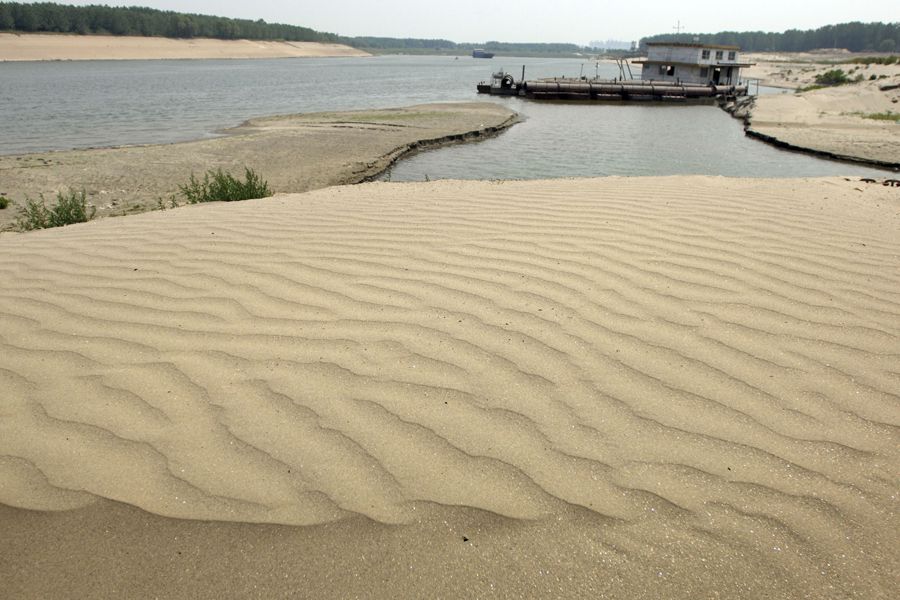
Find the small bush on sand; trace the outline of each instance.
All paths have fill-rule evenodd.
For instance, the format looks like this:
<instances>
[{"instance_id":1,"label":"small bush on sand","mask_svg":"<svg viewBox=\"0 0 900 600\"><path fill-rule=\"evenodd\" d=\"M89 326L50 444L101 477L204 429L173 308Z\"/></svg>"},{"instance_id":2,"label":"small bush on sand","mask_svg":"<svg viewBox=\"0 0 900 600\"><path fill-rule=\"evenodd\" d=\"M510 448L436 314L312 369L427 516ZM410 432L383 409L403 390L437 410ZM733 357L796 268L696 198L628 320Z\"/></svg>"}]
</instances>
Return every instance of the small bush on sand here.
<instances>
[{"instance_id":1,"label":"small bush on sand","mask_svg":"<svg viewBox=\"0 0 900 600\"><path fill-rule=\"evenodd\" d=\"M834 86L847 84L852 81L842 69L834 69L815 76L815 82L820 85L829 86Z\"/></svg>"},{"instance_id":2,"label":"small bush on sand","mask_svg":"<svg viewBox=\"0 0 900 600\"><path fill-rule=\"evenodd\" d=\"M181 192L190 204L218 201L233 201L267 197L272 195L265 181L250 168L245 168L245 182L220 169L207 171L202 181L198 180L192 173L188 184L179 186Z\"/></svg>"},{"instance_id":3,"label":"small bush on sand","mask_svg":"<svg viewBox=\"0 0 900 600\"><path fill-rule=\"evenodd\" d=\"M0 210L5 209L9 206L9 199L4 196L0 196Z\"/></svg>"},{"instance_id":4,"label":"small bush on sand","mask_svg":"<svg viewBox=\"0 0 900 600\"><path fill-rule=\"evenodd\" d=\"M96 208L87 204L85 190L78 192L70 190L65 194L58 192L56 205L48 208L42 194L39 201L26 197L25 206L20 209L20 214L16 224L19 230L24 231L56 227L77 223L82 223L93 219L96 213Z\"/></svg>"}]
</instances>

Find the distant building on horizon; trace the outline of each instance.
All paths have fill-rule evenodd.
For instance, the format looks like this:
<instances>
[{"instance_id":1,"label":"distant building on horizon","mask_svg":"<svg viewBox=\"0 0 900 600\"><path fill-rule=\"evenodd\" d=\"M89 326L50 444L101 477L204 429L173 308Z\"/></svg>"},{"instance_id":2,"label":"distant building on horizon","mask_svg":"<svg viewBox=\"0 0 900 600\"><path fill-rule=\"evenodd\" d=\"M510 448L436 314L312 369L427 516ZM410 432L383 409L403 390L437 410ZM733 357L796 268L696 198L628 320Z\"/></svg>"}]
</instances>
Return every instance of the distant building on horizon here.
<instances>
[{"instance_id":1,"label":"distant building on horizon","mask_svg":"<svg viewBox=\"0 0 900 600\"><path fill-rule=\"evenodd\" d=\"M740 73L742 68L752 66L753 63L740 62L740 47L733 46L677 42L650 42L646 44L648 52L647 58L632 62L642 65L641 79L668 82L709 85L737 85L741 82Z\"/></svg>"}]
</instances>

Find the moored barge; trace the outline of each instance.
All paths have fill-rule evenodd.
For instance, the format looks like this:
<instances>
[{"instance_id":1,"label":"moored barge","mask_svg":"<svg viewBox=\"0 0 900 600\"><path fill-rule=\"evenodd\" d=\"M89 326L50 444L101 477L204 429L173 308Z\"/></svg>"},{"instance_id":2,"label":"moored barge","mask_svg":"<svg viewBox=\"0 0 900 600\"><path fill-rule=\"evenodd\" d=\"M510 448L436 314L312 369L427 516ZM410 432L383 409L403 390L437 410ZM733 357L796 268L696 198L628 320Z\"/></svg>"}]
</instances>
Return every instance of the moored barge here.
<instances>
[{"instance_id":1,"label":"moored barge","mask_svg":"<svg viewBox=\"0 0 900 600\"><path fill-rule=\"evenodd\" d=\"M546 79L516 81L511 74L501 71L493 74L490 82L480 82L477 87L478 92L492 95L519 96L536 100L603 101L637 101L692 102L714 101L718 99L725 100L748 94L747 85L706 85L653 81L631 80Z\"/></svg>"}]
</instances>

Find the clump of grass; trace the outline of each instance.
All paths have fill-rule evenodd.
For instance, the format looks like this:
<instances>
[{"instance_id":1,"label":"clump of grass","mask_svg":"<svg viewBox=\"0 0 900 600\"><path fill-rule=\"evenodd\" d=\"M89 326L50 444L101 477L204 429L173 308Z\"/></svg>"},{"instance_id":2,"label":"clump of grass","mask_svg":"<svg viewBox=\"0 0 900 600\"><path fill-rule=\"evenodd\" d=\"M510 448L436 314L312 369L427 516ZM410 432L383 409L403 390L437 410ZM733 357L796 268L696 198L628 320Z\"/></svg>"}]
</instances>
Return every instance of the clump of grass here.
<instances>
[{"instance_id":1,"label":"clump of grass","mask_svg":"<svg viewBox=\"0 0 900 600\"><path fill-rule=\"evenodd\" d=\"M185 197L188 203L193 204L204 202L223 201L235 201L267 197L272 195L265 181L250 168L245 168L245 181L235 178L231 174L220 169L207 171L202 181L197 179L192 173L188 184L179 186L180 191Z\"/></svg>"},{"instance_id":2,"label":"clump of grass","mask_svg":"<svg viewBox=\"0 0 900 600\"><path fill-rule=\"evenodd\" d=\"M805 92L812 91L829 87L861 82L864 78L862 74L859 74L854 77L850 77L841 69L833 69L817 75L816 75L814 84L796 89L796 92L800 93Z\"/></svg>"},{"instance_id":3,"label":"clump of grass","mask_svg":"<svg viewBox=\"0 0 900 600\"><path fill-rule=\"evenodd\" d=\"M863 118L875 120L880 120L889 121L900 122L900 113L894 113L890 111L880 113L876 113L862 114Z\"/></svg>"},{"instance_id":4,"label":"clump of grass","mask_svg":"<svg viewBox=\"0 0 900 600\"><path fill-rule=\"evenodd\" d=\"M867 65L871 64L888 65L895 64L900 62L900 56L892 55L888 56L871 56L854 58L843 62L854 64L863 64Z\"/></svg>"},{"instance_id":5,"label":"clump of grass","mask_svg":"<svg viewBox=\"0 0 900 600\"><path fill-rule=\"evenodd\" d=\"M17 228L22 231L26 231L56 227L77 223L82 223L93 219L96 213L96 207L88 206L84 189L79 192L70 190L66 193L58 192L56 204L50 207L47 206L44 196L40 194L40 200L36 200L26 197L25 204L20 210L20 215L16 222Z\"/></svg>"},{"instance_id":6,"label":"clump of grass","mask_svg":"<svg viewBox=\"0 0 900 600\"><path fill-rule=\"evenodd\" d=\"M4 196L0 195L0 210L6 209L9 205L10 202L9 199Z\"/></svg>"},{"instance_id":7,"label":"clump of grass","mask_svg":"<svg viewBox=\"0 0 900 600\"><path fill-rule=\"evenodd\" d=\"M815 83L824 86L834 86L847 84L853 81L842 69L834 69L815 76Z\"/></svg>"},{"instance_id":8,"label":"clump of grass","mask_svg":"<svg viewBox=\"0 0 900 600\"><path fill-rule=\"evenodd\" d=\"M173 209L178 207L178 203L174 194L171 194L168 202L164 201L162 197L157 198L157 210L165 210L169 208Z\"/></svg>"}]
</instances>

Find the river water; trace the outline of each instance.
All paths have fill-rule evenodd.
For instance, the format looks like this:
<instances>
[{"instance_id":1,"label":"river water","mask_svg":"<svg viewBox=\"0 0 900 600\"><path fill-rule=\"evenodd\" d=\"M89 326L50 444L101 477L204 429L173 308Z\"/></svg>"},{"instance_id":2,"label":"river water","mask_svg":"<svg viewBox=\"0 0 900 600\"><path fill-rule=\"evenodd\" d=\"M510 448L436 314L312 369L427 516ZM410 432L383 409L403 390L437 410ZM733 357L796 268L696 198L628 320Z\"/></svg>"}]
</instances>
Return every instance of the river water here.
<instances>
[{"instance_id":1,"label":"river water","mask_svg":"<svg viewBox=\"0 0 900 600\"><path fill-rule=\"evenodd\" d=\"M429 102L487 100L499 102L521 113L526 120L495 139L420 153L397 164L385 177L396 181L447 178L503 179L584 176L694 174L767 177L843 175L884 176L884 171L782 151L744 136L740 123L714 106L538 103L514 98L488 98L475 94L475 84L500 67L519 75L524 64L528 78L584 75L617 76L617 67L570 59L497 58L491 60L445 57L384 56L368 58L154 61L75 61L32 63L0 63L0 154L12 154L92 147L174 142L215 136L251 117L316 111L384 108Z\"/></svg>"}]
</instances>

